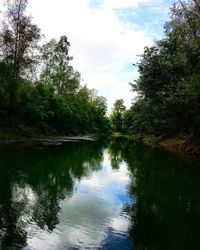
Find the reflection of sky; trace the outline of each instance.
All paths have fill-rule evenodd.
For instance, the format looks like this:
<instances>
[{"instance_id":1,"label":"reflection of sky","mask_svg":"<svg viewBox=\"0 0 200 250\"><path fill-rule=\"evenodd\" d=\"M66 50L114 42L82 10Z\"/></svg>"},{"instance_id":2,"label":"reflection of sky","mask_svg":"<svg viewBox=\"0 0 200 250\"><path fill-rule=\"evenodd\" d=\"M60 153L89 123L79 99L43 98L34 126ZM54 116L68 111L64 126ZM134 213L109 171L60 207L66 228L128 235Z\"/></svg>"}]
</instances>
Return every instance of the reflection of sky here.
<instances>
[{"instance_id":1,"label":"reflection of sky","mask_svg":"<svg viewBox=\"0 0 200 250\"><path fill-rule=\"evenodd\" d=\"M32 237L28 237L28 246L24 249L99 249L100 245L104 249L121 249L122 245L126 243L127 249L131 249L127 234L129 224L128 219L120 213L122 212L123 204L131 202L131 201L127 194L127 186L130 180L126 165L123 162L118 170L112 170L107 152L105 155L101 170L92 173L91 176L83 178L81 181L77 181L74 188L75 192L71 199L66 199L60 203L61 210L59 216L59 223L53 232L45 231L37 228L34 233L31 233Z\"/></svg>"}]
</instances>

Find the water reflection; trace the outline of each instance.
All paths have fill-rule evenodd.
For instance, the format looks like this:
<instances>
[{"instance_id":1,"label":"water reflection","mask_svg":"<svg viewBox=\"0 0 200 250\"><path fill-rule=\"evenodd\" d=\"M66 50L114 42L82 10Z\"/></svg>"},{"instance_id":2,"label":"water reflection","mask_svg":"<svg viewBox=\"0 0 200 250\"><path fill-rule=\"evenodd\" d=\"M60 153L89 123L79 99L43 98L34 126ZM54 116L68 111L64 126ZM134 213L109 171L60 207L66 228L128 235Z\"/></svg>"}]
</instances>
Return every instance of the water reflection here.
<instances>
[{"instance_id":1,"label":"water reflection","mask_svg":"<svg viewBox=\"0 0 200 250\"><path fill-rule=\"evenodd\" d=\"M115 148L115 155L117 150L122 159L128 164L131 175L131 180L130 195L138 201L131 206L127 206L126 210L131 217L132 222L129 231L130 236L134 245L134 249L142 250L157 249L175 250L180 249L199 249L200 202L200 184L199 180L200 174L200 167L198 162L185 161L181 159L162 151L152 149L148 147L131 145L125 141L119 140L111 145Z\"/></svg>"},{"instance_id":2,"label":"water reflection","mask_svg":"<svg viewBox=\"0 0 200 250\"><path fill-rule=\"evenodd\" d=\"M0 249L4 250L27 249L60 249L109 249L113 250L130 249L142 250L161 249L200 249L198 244L200 217L200 184L199 180L200 172L199 163L186 162L169 154L132 144L123 140L111 141L107 146L99 142L71 142L62 146L21 151L16 153L11 152L0 154Z\"/></svg>"},{"instance_id":3,"label":"water reflection","mask_svg":"<svg viewBox=\"0 0 200 250\"><path fill-rule=\"evenodd\" d=\"M0 239L1 249L22 249L26 244L28 230L32 231L32 226L36 226L42 229L46 229L51 233L59 222L58 214L60 210L59 202L67 197L72 197L73 193L74 180L89 175L91 171L99 169L102 158L102 145L95 143L86 143L76 142L57 149L51 148L40 150L34 150L31 152L22 152L15 155L12 153L1 155L0 160Z\"/></svg>"},{"instance_id":4,"label":"water reflection","mask_svg":"<svg viewBox=\"0 0 200 250\"><path fill-rule=\"evenodd\" d=\"M91 172L89 176L82 176L81 181L74 181L74 195L69 199L64 199L60 204L59 223L54 231L50 233L49 231L35 229L34 237L28 241L29 246L33 246L37 249L43 248L48 249L100 249L108 249L106 245L109 245L109 249L122 249L118 246L127 240L126 249L130 249L130 241L127 236L129 222L128 218L121 213L123 209L123 204L130 202L127 196L127 190L126 186L130 181L130 180L126 166L121 165L118 171L113 171L110 165L110 160L107 152L104 150L103 160L100 164L100 170Z\"/></svg>"}]
</instances>

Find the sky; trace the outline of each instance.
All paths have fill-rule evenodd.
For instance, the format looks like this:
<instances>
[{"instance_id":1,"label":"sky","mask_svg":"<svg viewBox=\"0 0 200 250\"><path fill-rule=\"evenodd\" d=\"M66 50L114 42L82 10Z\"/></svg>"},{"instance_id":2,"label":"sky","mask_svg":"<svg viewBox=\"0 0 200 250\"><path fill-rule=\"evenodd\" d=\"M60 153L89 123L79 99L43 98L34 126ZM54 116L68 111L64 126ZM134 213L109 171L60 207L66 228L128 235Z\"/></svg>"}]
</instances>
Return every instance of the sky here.
<instances>
[{"instance_id":1,"label":"sky","mask_svg":"<svg viewBox=\"0 0 200 250\"><path fill-rule=\"evenodd\" d=\"M33 16L33 22L37 24L40 28L45 37L45 43L54 38L59 39L60 36L66 35L70 42L70 53L74 58L72 64L81 74L82 80L82 85L86 84L90 88L98 89L98 94L107 98L109 111L110 111L116 99L123 99L127 107L129 107L136 94L132 92L129 84L138 78L137 68L132 65L139 61L145 46L151 46L156 39L162 38L163 34L163 26L169 16L169 8L174 0L55 0L29 0L28 11Z\"/></svg>"}]
</instances>

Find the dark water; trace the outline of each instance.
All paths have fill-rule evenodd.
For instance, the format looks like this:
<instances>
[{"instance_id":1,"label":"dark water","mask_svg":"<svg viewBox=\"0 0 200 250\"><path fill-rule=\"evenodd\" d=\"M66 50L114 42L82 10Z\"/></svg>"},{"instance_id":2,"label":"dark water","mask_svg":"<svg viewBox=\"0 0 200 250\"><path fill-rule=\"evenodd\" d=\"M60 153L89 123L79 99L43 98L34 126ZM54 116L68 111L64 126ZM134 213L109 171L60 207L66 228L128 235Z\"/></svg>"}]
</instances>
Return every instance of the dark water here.
<instances>
[{"instance_id":1,"label":"dark water","mask_svg":"<svg viewBox=\"0 0 200 250\"><path fill-rule=\"evenodd\" d=\"M200 249L200 166L198 162L185 161L167 153L153 150L147 147L134 145L124 141L118 141L106 143L100 142L85 142L70 142L58 147L51 147L1 151L0 156L0 249L4 250L21 249L51 250L106 249L120 250L127 249L146 250L151 249L174 250L185 249L189 250Z\"/></svg>"}]
</instances>

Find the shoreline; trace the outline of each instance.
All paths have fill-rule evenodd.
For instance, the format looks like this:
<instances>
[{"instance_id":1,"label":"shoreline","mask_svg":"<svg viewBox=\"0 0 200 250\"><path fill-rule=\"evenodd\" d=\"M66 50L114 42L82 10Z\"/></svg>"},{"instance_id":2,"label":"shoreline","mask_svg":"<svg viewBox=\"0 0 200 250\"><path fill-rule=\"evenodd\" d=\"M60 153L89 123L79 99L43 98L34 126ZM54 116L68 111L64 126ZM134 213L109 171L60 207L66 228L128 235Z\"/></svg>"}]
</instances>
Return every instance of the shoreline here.
<instances>
[{"instance_id":1,"label":"shoreline","mask_svg":"<svg viewBox=\"0 0 200 250\"><path fill-rule=\"evenodd\" d=\"M154 147L158 147L170 152L173 152L177 154L181 155L185 157L189 157L195 159L200 159L200 145L192 143L187 137L175 137L163 139L161 137L147 136L142 140L145 145L148 145Z\"/></svg>"},{"instance_id":2,"label":"shoreline","mask_svg":"<svg viewBox=\"0 0 200 250\"><path fill-rule=\"evenodd\" d=\"M162 136L158 137L151 135L147 136L133 135L127 135L119 133L113 133L112 136L113 140L115 138L123 138L127 139L136 143L141 143L148 146L162 149L167 151L172 152L180 156L180 155L186 158L200 159L200 144L196 144L191 142L187 136L179 136L168 138L163 139L163 137Z\"/></svg>"}]
</instances>

